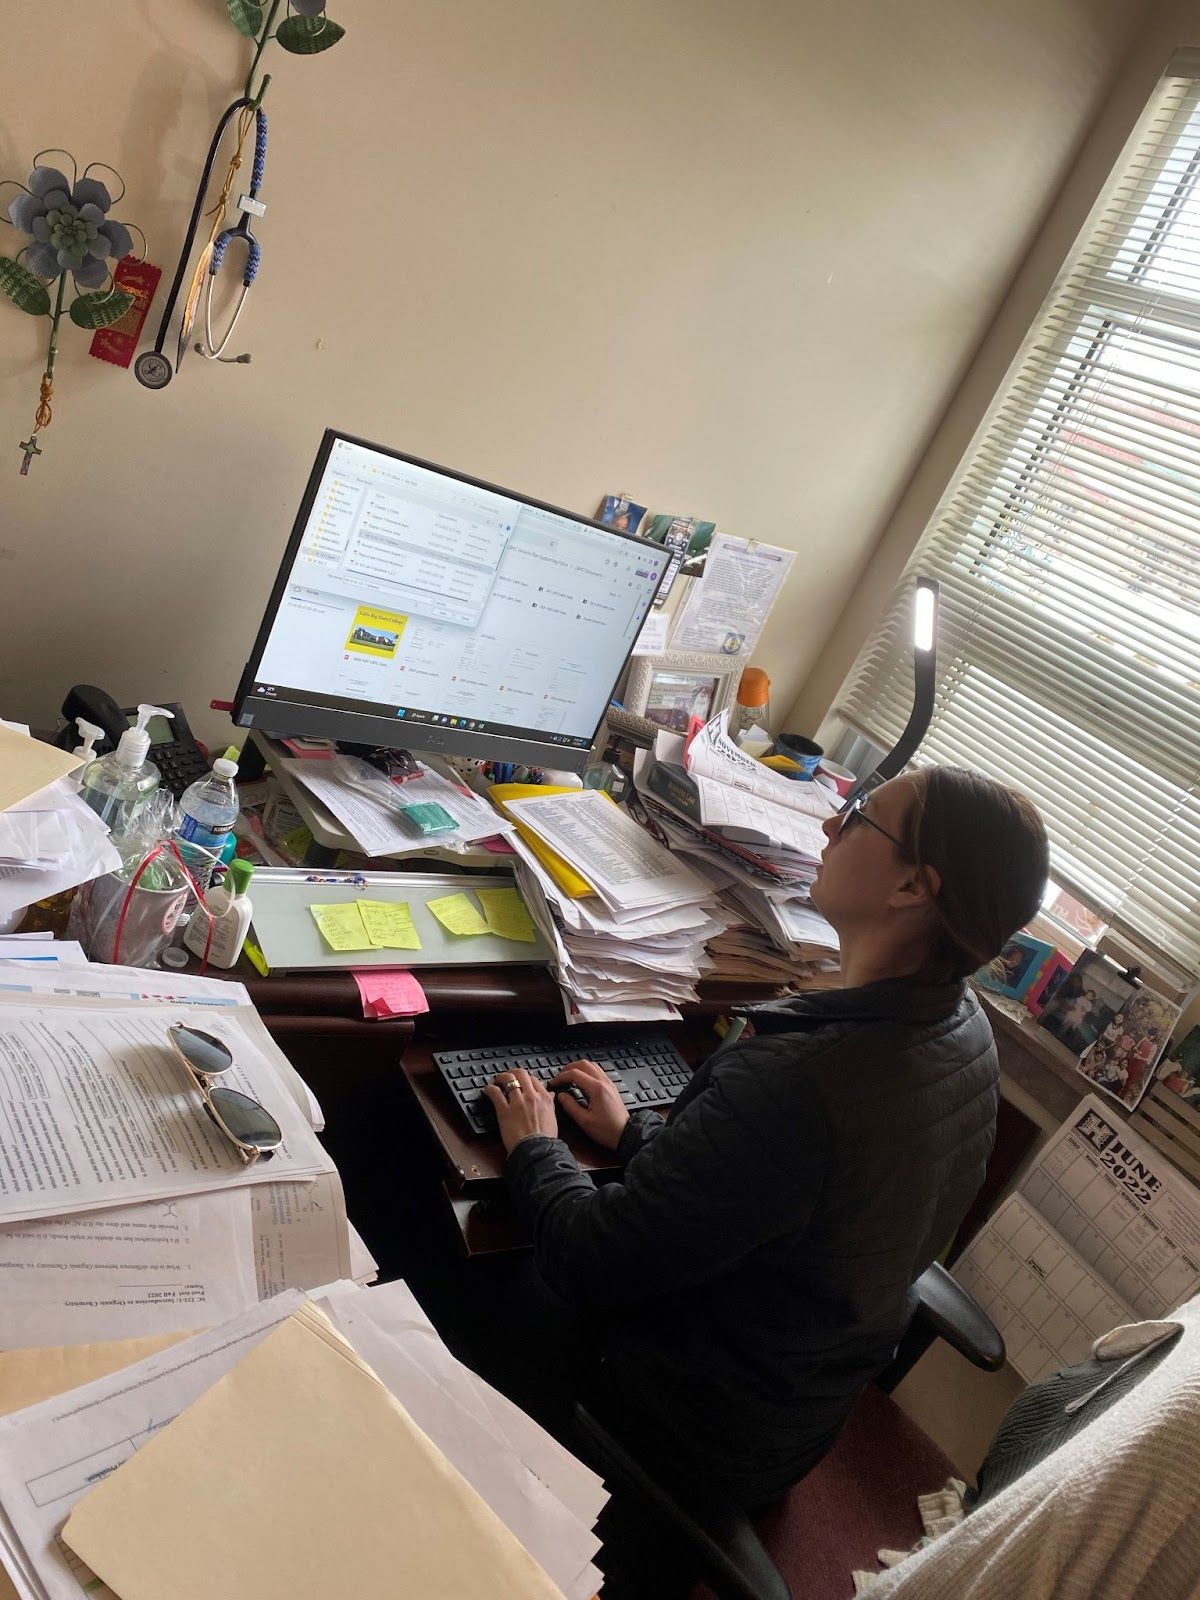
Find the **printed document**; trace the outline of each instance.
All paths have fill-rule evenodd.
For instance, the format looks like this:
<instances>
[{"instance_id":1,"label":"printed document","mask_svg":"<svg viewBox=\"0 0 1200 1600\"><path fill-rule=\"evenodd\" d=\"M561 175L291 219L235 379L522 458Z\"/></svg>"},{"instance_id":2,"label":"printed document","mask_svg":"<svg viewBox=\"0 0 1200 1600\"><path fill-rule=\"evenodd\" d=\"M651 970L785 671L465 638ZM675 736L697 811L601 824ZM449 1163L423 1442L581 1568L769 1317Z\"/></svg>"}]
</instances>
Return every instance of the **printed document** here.
<instances>
[{"instance_id":1,"label":"printed document","mask_svg":"<svg viewBox=\"0 0 1200 1600\"><path fill-rule=\"evenodd\" d=\"M108 1600L109 1593L58 1537L63 1523L87 1492L169 1425L180 1411L204 1394L285 1319L303 1310L303 1297L288 1293L196 1337L108 1375L93 1365L96 1381L0 1421L0 1552L18 1577L21 1600L37 1595L59 1600ZM598 1480L449 1356L402 1284L367 1293L338 1282L313 1299L356 1345L367 1329L376 1334L362 1354L422 1428L546 1569L570 1600L584 1600L598 1590L600 1579L587 1565L597 1545L589 1526L605 1496ZM292 1405L290 1414L307 1427L312 1411Z\"/></svg>"},{"instance_id":2,"label":"printed document","mask_svg":"<svg viewBox=\"0 0 1200 1600\"><path fill-rule=\"evenodd\" d=\"M691 586L673 631L672 649L721 654L745 658L751 653L796 556L793 551L717 532L713 536L701 578Z\"/></svg>"},{"instance_id":3,"label":"printed document","mask_svg":"<svg viewBox=\"0 0 1200 1600\"><path fill-rule=\"evenodd\" d=\"M221 1188L316 1176L333 1167L270 1055L265 1032L243 1026L238 1006L224 1010L152 1005L121 1008L26 1004L12 1000L0 1007L0 1223L27 1220ZM272 1159L243 1165L234 1147L208 1116L198 1091L168 1042L167 1027L177 1020L219 1036L231 1049L235 1063L222 1082L262 1103L280 1125L285 1141Z\"/></svg>"},{"instance_id":4,"label":"printed document","mask_svg":"<svg viewBox=\"0 0 1200 1600\"><path fill-rule=\"evenodd\" d=\"M784 847L810 860L818 860L827 842L818 817L731 785L703 778L696 781L704 826L719 828L730 837L744 842L770 844Z\"/></svg>"},{"instance_id":5,"label":"printed document","mask_svg":"<svg viewBox=\"0 0 1200 1600\"><path fill-rule=\"evenodd\" d=\"M429 849L431 845L460 845L511 832L510 825L485 801L423 766L421 776L399 785L388 781L380 772L355 758L341 757L331 763L285 759L281 763L287 774L319 800L354 838L366 854L377 856L401 855ZM400 808L421 803L439 803L457 823L454 831L432 836L416 836L399 815ZM354 782L345 781L347 772L355 778Z\"/></svg>"},{"instance_id":6,"label":"printed document","mask_svg":"<svg viewBox=\"0 0 1200 1600\"><path fill-rule=\"evenodd\" d=\"M600 791L586 790L508 802L508 810L586 877L606 904L623 911L707 899L711 889Z\"/></svg>"},{"instance_id":7,"label":"printed document","mask_svg":"<svg viewBox=\"0 0 1200 1600\"><path fill-rule=\"evenodd\" d=\"M369 1276L375 1267L366 1251L354 1262L340 1179L331 1172L309 1183L280 1182L0 1226L0 1346L6 1349L66 1346L170 1332L188 1332L220 1322L286 1289L312 1289L341 1278Z\"/></svg>"},{"instance_id":8,"label":"printed document","mask_svg":"<svg viewBox=\"0 0 1200 1600\"><path fill-rule=\"evenodd\" d=\"M1088 1357L1093 1340L1121 1323L1164 1317L1200 1290L1200 1194L1096 1097L1088 1095L1039 1154L1014 1193L978 1233L952 1271L983 1307L1003 1334L1011 1364L1030 1383Z\"/></svg>"}]
</instances>

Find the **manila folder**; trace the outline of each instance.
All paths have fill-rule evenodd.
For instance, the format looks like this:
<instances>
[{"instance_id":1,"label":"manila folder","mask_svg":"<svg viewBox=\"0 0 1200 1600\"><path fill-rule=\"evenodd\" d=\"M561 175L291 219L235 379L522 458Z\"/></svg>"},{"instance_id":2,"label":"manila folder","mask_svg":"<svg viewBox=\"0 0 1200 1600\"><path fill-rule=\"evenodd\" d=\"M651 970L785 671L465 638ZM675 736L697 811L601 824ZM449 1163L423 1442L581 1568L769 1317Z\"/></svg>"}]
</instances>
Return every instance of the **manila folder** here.
<instances>
[{"instance_id":1,"label":"manila folder","mask_svg":"<svg viewBox=\"0 0 1200 1600\"><path fill-rule=\"evenodd\" d=\"M75 1506L63 1531L64 1541L124 1600L295 1600L299 1596L394 1600L562 1600L562 1594L493 1512L411 1420L404 1408L321 1315L307 1305L256 1346L241 1362Z\"/></svg>"}]
</instances>

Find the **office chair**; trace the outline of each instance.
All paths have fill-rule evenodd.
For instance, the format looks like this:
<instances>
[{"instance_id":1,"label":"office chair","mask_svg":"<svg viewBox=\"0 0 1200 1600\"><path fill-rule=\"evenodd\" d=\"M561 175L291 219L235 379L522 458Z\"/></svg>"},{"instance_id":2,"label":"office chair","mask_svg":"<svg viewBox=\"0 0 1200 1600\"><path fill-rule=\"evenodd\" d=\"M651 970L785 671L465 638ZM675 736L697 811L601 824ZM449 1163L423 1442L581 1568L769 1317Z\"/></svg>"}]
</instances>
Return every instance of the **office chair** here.
<instances>
[{"instance_id":1,"label":"office chair","mask_svg":"<svg viewBox=\"0 0 1200 1600\"><path fill-rule=\"evenodd\" d=\"M593 1463L611 1486L633 1497L661 1527L693 1553L706 1584L719 1600L830 1600L827 1595L793 1593L750 1517L739 1508L713 1497L702 1503L691 1497L686 1504L651 1475L587 1405L579 1404L574 1419ZM941 1338L983 1371L997 1372L1005 1360L1004 1340L981 1308L944 1268L935 1262L909 1291L910 1322L891 1363L861 1400L842 1437L814 1472L818 1473L834 1457L862 1412L869 1454L876 1457L898 1439L903 1452L912 1455L914 1443L927 1445L928 1469L936 1473L935 1480L918 1484L926 1492L940 1487L951 1473L949 1465L902 1412L886 1399L936 1338ZM779 1514L773 1513L759 1523L773 1522L778 1531ZM912 1541L902 1532L891 1540L902 1545ZM790 1516L793 1510L784 1501L780 1515ZM849 1558L844 1569L847 1584L853 1558ZM903 1488L910 1503L918 1490ZM804 1499L803 1485L791 1495Z\"/></svg>"}]
</instances>

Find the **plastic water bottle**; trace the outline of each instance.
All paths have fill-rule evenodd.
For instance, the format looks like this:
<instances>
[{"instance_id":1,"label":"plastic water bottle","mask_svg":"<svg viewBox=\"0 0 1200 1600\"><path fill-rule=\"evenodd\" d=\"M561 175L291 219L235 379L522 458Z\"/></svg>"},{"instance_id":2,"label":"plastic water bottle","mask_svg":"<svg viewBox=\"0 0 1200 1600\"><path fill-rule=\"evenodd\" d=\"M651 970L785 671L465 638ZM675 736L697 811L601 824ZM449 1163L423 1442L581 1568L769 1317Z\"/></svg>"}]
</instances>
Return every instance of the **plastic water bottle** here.
<instances>
[{"instance_id":1,"label":"plastic water bottle","mask_svg":"<svg viewBox=\"0 0 1200 1600\"><path fill-rule=\"evenodd\" d=\"M235 779L238 769L237 762L227 758L220 758L215 762L211 773L189 786L179 801L181 820L176 834L186 861L189 853L181 847L188 844L211 857L214 865L226 845L239 813L239 799Z\"/></svg>"}]
</instances>

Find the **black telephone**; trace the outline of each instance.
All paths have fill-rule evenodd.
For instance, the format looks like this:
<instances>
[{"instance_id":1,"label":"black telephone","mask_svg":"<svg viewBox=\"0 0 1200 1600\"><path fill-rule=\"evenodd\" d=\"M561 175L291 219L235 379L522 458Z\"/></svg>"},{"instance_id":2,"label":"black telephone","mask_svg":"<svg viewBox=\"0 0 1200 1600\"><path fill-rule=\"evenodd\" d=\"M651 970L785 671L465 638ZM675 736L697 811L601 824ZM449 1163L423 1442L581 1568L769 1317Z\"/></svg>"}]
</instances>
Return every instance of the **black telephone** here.
<instances>
[{"instance_id":1,"label":"black telephone","mask_svg":"<svg viewBox=\"0 0 1200 1600\"><path fill-rule=\"evenodd\" d=\"M151 740L149 758L159 769L163 785L178 799L191 783L206 775L210 765L207 754L194 738L180 703L164 702L164 708L173 714L172 719L157 716L150 719L147 729ZM80 743L75 718L83 718L102 729L105 737L95 745L100 755L114 748L125 730L136 723L137 707L121 709L110 695L93 685L78 684L70 690L60 710L67 725L57 733L55 742L63 749L73 749Z\"/></svg>"}]
</instances>

